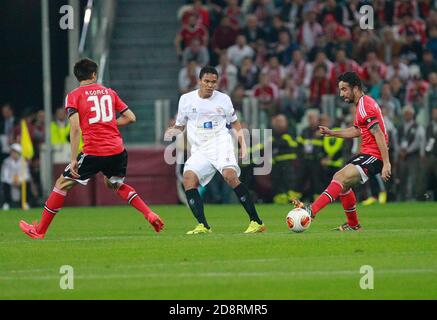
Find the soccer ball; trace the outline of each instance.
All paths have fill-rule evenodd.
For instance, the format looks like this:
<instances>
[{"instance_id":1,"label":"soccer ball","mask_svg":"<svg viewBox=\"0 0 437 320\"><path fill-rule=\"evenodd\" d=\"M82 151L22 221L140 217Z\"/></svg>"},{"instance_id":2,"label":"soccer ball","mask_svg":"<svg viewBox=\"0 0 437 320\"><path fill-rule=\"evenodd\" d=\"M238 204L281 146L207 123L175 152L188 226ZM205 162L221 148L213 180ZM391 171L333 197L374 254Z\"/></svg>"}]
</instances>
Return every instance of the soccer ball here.
<instances>
[{"instance_id":1,"label":"soccer ball","mask_svg":"<svg viewBox=\"0 0 437 320\"><path fill-rule=\"evenodd\" d=\"M309 228L309 227L311 223L311 218L308 212L305 210L301 208L295 208L288 213L286 219L286 223L290 231L292 231L298 233L302 232Z\"/></svg>"}]
</instances>

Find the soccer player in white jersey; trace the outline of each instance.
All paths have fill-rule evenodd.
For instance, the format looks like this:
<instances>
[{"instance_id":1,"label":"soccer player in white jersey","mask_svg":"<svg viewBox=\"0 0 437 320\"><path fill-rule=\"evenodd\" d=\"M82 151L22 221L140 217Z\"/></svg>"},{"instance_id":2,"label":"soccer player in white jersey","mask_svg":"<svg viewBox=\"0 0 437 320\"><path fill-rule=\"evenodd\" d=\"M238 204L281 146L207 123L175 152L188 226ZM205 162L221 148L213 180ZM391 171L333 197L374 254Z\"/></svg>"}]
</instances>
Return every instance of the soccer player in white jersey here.
<instances>
[{"instance_id":1,"label":"soccer player in white jersey","mask_svg":"<svg viewBox=\"0 0 437 320\"><path fill-rule=\"evenodd\" d=\"M258 215L248 189L239 180L240 171L234 151L234 146L232 138L232 132L228 127L229 123L237 136L240 147L240 156L244 157L246 153L246 147L240 124L238 120L230 98L228 95L215 90L218 82L218 73L215 68L207 66L201 69L199 80L199 89L182 95L180 99L176 124L168 129L165 134L167 140L179 134L187 127L187 134L191 147L191 156L187 161L184 168L184 186L188 204L198 222L197 226L186 234L210 233L211 229L207 222L204 212L203 202L197 189L198 185L206 186L218 170L221 173L227 183L232 187L250 218L250 223L245 233L254 233L263 232L266 228Z\"/></svg>"}]
</instances>

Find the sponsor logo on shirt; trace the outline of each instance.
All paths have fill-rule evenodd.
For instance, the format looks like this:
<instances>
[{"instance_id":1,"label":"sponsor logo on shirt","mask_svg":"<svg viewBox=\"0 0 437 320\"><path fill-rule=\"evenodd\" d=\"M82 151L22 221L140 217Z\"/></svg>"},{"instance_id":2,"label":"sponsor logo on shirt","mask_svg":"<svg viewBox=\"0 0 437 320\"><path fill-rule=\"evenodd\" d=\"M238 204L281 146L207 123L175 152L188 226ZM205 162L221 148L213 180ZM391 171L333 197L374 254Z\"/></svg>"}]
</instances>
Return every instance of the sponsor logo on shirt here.
<instances>
[{"instance_id":1,"label":"sponsor logo on shirt","mask_svg":"<svg viewBox=\"0 0 437 320\"><path fill-rule=\"evenodd\" d=\"M212 121L208 121L210 122L204 122L203 127L205 129L212 129L213 127Z\"/></svg>"}]
</instances>

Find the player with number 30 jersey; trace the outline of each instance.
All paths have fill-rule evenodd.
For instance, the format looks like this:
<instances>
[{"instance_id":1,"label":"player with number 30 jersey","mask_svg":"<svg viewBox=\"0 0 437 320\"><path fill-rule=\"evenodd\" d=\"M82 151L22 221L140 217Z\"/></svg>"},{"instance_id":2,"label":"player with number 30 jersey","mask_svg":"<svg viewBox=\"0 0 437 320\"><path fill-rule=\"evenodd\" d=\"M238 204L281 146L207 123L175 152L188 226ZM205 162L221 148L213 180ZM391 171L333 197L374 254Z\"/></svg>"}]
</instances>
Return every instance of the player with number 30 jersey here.
<instances>
[{"instance_id":1,"label":"player with number 30 jersey","mask_svg":"<svg viewBox=\"0 0 437 320\"><path fill-rule=\"evenodd\" d=\"M79 112L80 125L84 142L84 153L89 155L102 156L107 156L121 153L124 149L122 137L117 125L116 112L122 114L130 108L122 101L114 90L107 88L99 84L95 83L77 88L67 95L65 103L65 107L69 116L76 112Z\"/></svg>"},{"instance_id":2,"label":"player with number 30 jersey","mask_svg":"<svg viewBox=\"0 0 437 320\"><path fill-rule=\"evenodd\" d=\"M66 168L64 172L58 179L53 190L45 204L40 223L30 224L24 221L20 221L19 226L23 232L33 239L43 239L55 215L60 211L69 190L79 184L87 185L88 181L99 172L103 172L105 185L136 209L140 211L157 232L161 231L164 225L160 217L148 207L137 193L134 188L124 182L127 167L128 157L127 152L124 147L122 138L118 128L136 122L136 116L120 98L115 91L97 83L97 65L93 60L83 59L74 64L74 73L81 86L68 94L65 102L65 106L71 125L70 133L71 155L70 163ZM84 139L83 152L78 155L78 151L81 131Z\"/></svg>"}]
</instances>

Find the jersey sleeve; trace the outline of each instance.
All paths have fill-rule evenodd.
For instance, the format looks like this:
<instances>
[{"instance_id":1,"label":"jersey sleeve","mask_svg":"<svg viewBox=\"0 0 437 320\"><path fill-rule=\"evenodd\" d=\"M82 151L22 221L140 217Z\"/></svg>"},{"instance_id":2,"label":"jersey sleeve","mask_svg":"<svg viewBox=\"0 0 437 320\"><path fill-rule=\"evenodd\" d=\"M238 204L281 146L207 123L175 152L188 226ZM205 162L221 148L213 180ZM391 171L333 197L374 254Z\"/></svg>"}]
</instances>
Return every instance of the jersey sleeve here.
<instances>
[{"instance_id":1,"label":"jersey sleeve","mask_svg":"<svg viewBox=\"0 0 437 320\"><path fill-rule=\"evenodd\" d=\"M182 96L179 101L178 112L176 120L176 126L185 126L187 122L187 115L185 105L185 100L184 96Z\"/></svg>"},{"instance_id":2,"label":"jersey sleeve","mask_svg":"<svg viewBox=\"0 0 437 320\"><path fill-rule=\"evenodd\" d=\"M359 120L357 116L356 115L354 121L353 125L354 127L359 128Z\"/></svg>"},{"instance_id":3,"label":"jersey sleeve","mask_svg":"<svg viewBox=\"0 0 437 320\"><path fill-rule=\"evenodd\" d=\"M128 110L129 108L126 103L122 100L114 90L111 90L113 94L114 98L114 102L115 110L121 114Z\"/></svg>"},{"instance_id":4,"label":"jersey sleeve","mask_svg":"<svg viewBox=\"0 0 437 320\"><path fill-rule=\"evenodd\" d=\"M234 108L231 100L228 96L227 99L228 104L226 110L226 119L227 123L232 123L238 120L235 109Z\"/></svg>"},{"instance_id":5,"label":"jersey sleeve","mask_svg":"<svg viewBox=\"0 0 437 320\"><path fill-rule=\"evenodd\" d=\"M73 114L74 114L78 112L78 108L77 97L74 93L70 93L66 96L65 103L65 108L69 119Z\"/></svg>"},{"instance_id":6,"label":"jersey sleeve","mask_svg":"<svg viewBox=\"0 0 437 320\"><path fill-rule=\"evenodd\" d=\"M359 104L358 109L359 107L358 119L357 119L360 124L365 125L368 130L369 130L374 126L379 123L375 109L376 107L376 102L366 99L362 99Z\"/></svg>"}]
</instances>

